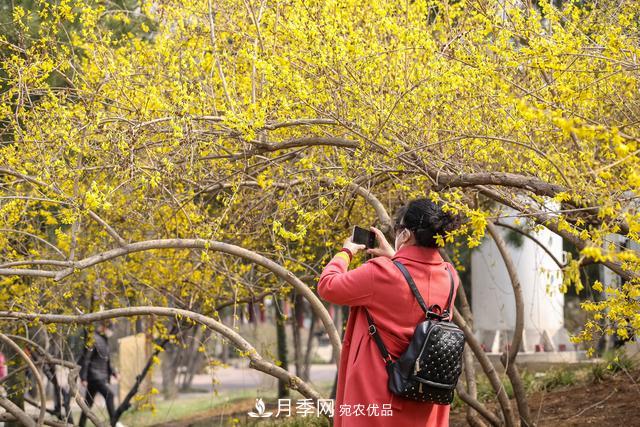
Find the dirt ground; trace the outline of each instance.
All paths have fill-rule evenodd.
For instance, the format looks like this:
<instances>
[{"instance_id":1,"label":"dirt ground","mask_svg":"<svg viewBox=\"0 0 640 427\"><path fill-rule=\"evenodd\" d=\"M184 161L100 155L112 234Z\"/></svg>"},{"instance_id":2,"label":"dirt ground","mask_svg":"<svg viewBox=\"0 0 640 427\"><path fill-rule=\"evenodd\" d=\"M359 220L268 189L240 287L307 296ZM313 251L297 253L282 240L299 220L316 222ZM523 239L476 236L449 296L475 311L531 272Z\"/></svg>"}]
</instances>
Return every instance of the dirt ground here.
<instances>
[{"instance_id":1,"label":"dirt ground","mask_svg":"<svg viewBox=\"0 0 640 427\"><path fill-rule=\"evenodd\" d=\"M640 368L627 374L621 372L601 383L572 386L547 392L534 393L529 399L531 413L538 427L592 426L640 427ZM246 412L253 409L254 399L246 399L234 403L223 410L217 409L204 414L195 414L189 419L160 424L156 427L178 427L210 425L212 420L220 421L220 417L227 419L231 413L246 421ZM466 427L464 407L451 412L450 427ZM513 408L517 410L516 402L512 401Z\"/></svg>"},{"instance_id":2,"label":"dirt ground","mask_svg":"<svg viewBox=\"0 0 640 427\"><path fill-rule=\"evenodd\" d=\"M602 383L573 386L567 388L533 394L529 400L532 416L539 427L576 426L616 426L631 427L640 426L640 370L634 370L628 375L622 372ZM467 426L464 413L456 411L451 415L450 427ZM516 408L515 400L511 404Z\"/></svg>"}]
</instances>

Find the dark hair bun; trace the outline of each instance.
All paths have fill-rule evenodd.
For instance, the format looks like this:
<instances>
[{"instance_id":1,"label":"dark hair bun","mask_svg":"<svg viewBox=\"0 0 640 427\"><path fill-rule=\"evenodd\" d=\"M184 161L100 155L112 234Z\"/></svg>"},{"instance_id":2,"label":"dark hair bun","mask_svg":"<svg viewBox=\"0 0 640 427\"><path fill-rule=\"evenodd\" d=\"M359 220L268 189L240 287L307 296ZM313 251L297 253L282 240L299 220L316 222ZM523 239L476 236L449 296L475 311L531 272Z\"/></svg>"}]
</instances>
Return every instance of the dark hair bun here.
<instances>
[{"instance_id":1,"label":"dark hair bun","mask_svg":"<svg viewBox=\"0 0 640 427\"><path fill-rule=\"evenodd\" d=\"M430 199L424 198L420 198L409 202L398 211L396 218L396 223L401 223L414 233L417 241L418 246L437 247L435 235L442 235L459 227L461 221L459 215L452 215L443 211L441 207Z\"/></svg>"}]
</instances>

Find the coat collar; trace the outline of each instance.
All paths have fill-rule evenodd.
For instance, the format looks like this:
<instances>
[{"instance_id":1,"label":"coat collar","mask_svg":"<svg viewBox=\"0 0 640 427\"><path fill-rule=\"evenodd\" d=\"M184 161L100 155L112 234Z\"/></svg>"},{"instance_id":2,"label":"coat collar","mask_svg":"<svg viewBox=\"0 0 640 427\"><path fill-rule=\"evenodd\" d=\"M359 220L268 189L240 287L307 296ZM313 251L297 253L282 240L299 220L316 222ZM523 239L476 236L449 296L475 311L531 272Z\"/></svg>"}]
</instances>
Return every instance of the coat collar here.
<instances>
[{"instance_id":1,"label":"coat collar","mask_svg":"<svg viewBox=\"0 0 640 427\"><path fill-rule=\"evenodd\" d=\"M434 264L440 264L444 261L437 248L433 248L414 245L410 245L401 247L392 258L393 260L398 259L405 259L421 263Z\"/></svg>"}]
</instances>

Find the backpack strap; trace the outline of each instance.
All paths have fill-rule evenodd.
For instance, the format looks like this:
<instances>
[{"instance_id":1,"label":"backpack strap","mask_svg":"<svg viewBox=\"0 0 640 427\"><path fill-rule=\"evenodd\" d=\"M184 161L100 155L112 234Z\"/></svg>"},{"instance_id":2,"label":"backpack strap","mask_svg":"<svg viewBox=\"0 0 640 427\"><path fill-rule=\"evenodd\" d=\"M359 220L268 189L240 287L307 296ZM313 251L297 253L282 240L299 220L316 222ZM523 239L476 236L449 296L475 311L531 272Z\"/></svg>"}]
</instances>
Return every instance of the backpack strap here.
<instances>
[{"instance_id":1,"label":"backpack strap","mask_svg":"<svg viewBox=\"0 0 640 427\"><path fill-rule=\"evenodd\" d=\"M400 269L416 298L420 306L427 316L433 316L442 319L449 317L450 321L450 316L449 312L452 301L455 284L454 283L454 279L449 267L449 263L445 263L445 268L449 274L450 280L450 289L446 305L441 314L435 313L431 311L432 305L428 309L410 274L404 265L395 259L393 263Z\"/></svg>"},{"instance_id":2,"label":"backpack strap","mask_svg":"<svg viewBox=\"0 0 640 427\"><path fill-rule=\"evenodd\" d=\"M443 317L448 317L449 322L451 319L450 309L451 305L455 286L453 275L448 267L449 263L445 264L445 268L449 274L450 278L450 290L447 302L447 304L443 313Z\"/></svg>"},{"instance_id":3,"label":"backpack strap","mask_svg":"<svg viewBox=\"0 0 640 427\"><path fill-rule=\"evenodd\" d=\"M449 311L452 300L454 288L454 278L447 264L445 264L445 268L449 274L450 278L450 290L445 310L440 314L433 313L430 309L431 307L428 309L413 279L405 266L398 261L394 260L394 264L400 269L410 287L420 306L427 316L431 315L443 319L447 317L450 322L450 315ZM378 332L374 322L367 309L363 307L365 311L369 325L369 335L372 335L382 355L386 365L388 366L393 362L389 353Z\"/></svg>"},{"instance_id":4,"label":"backpack strap","mask_svg":"<svg viewBox=\"0 0 640 427\"><path fill-rule=\"evenodd\" d=\"M393 260L393 262L396 266L402 273L410 287L420 306L425 314L427 314L428 310L426 305L414 281L409 272L403 264L396 260Z\"/></svg>"},{"instance_id":5,"label":"backpack strap","mask_svg":"<svg viewBox=\"0 0 640 427\"><path fill-rule=\"evenodd\" d=\"M379 334L373 320L365 306L363 307L365 311L369 325L369 335L373 336L374 339L383 357L384 362L388 367L393 361L390 355Z\"/></svg>"}]
</instances>

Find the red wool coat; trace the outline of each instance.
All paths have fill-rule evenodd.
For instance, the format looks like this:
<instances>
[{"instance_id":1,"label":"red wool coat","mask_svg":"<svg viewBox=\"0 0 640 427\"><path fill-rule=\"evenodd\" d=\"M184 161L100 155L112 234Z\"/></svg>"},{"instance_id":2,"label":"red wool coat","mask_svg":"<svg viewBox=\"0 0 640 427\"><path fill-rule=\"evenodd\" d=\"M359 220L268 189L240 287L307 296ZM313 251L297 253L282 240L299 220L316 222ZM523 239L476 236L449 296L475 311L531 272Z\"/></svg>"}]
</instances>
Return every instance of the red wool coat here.
<instances>
[{"instance_id":1,"label":"red wool coat","mask_svg":"<svg viewBox=\"0 0 640 427\"><path fill-rule=\"evenodd\" d=\"M351 306L340 359L335 404L334 427L373 426L404 426L445 427L449 425L449 405L440 405L403 399L392 394L387 387L388 376L382 356L373 338L368 333L368 324L364 308L365 306L375 322L380 336L392 357L395 361L407 348L416 326L424 318L424 314L400 270L393 263L391 259L382 256L371 259L355 269L348 271L347 260L340 256L335 256L323 270L318 285L318 293L321 298L332 303ZM437 249L411 245L402 247L393 258L405 265L413 278L427 306L437 304L444 309L450 289L450 278L445 268L445 264ZM452 265L448 264L454 276L454 301L460 279ZM384 404L391 409L391 415L380 416ZM340 410L350 408L350 414ZM377 417L374 404L379 408Z\"/></svg>"}]
</instances>

